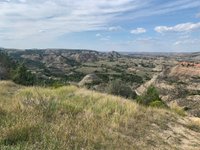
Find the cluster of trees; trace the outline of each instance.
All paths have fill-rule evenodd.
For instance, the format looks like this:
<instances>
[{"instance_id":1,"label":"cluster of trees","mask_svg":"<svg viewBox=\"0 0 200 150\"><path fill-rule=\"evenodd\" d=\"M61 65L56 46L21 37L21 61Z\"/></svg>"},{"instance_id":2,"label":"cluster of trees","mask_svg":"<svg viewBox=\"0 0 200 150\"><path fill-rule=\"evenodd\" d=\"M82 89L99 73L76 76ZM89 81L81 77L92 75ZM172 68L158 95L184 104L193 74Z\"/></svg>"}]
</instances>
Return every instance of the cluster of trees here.
<instances>
[{"instance_id":1,"label":"cluster of trees","mask_svg":"<svg viewBox=\"0 0 200 150\"><path fill-rule=\"evenodd\" d=\"M24 85L33 85L36 81L36 76L29 71L28 70L24 65L23 63L14 62L5 52L0 52L0 63L2 67L6 70L4 74L5 78L6 79L10 79L14 81L16 83Z\"/></svg>"},{"instance_id":2,"label":"cluster of trees","mask_svg":"<svg viewBox=\"0 0 200 150\"><path fill-rule=\"evenodd\" d=\"M11 75L11 68L15 68L14 64L13 66L10 59L5 53L4 53L0 51L0 69L1 67L0 74L0 78L3 79L9 79L9 78Z\"/></svg>"},{"instance_id":3,"label":"cluster of trees","mask_svg":"<svg viewBox=\"0 0 200 150\"><path fill-rule=\"evenodd\" d=\"M13 69L12 79L15 83L25 85L34 85L36 82L36 76L29 71L27 69L23 64L20 64L14 71Z\"/></svg>"}]
</instances>

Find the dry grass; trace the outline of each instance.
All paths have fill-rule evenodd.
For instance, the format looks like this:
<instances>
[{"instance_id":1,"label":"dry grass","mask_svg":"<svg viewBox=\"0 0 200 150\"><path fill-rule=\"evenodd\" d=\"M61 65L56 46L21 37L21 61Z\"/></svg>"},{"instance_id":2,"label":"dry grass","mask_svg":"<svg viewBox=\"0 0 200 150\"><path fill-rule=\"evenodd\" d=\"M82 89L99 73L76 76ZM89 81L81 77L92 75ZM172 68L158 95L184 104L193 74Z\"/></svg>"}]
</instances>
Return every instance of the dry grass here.
<instances>
[{"instance_id":1,"label":"dry grass","mask_svg":"<svg viewBox=\"0 0 200 150\"><path fill-rule=\"evenodd\" d=\"M178 126L184 127L184 133L191 131L194 137L200 137L200 133L189 128L187 121L180 122L176 121L182 117L163 109L147 108L139 105L131 101L122 98L90 91L72 86L68 86L55 89L51 88L31 87L23 87L16 85L11 82L0 82L0 149L27 149L97 149L166 149L183 149L181 141L185 142L176 132L172 134L175 141L180 141L172 144L167 138L167 136L171 130L171 124L175 124ZM190 145L186 148L196 149L200 146L200 142L195 141L193 145ZM193 140L192 136L187 139L188 141Z\"/></svg>"},{"instance_id":2,"label":"dry grass","mask_svg":"<svg viewBox=\"0 0 200 150\"><path fill-rule=\"evenodd\" d=\"M193 118L189 118L191 119L190 123L187 124L187 127L194 131L199 132L200 132L200 118L195 117L191 117Z\"/></svg>"},{"instance_id":3,"label":"dry grass","mask_svg":"<svg viewBox=\"0 0 200 150\"><path fill-rule=\"evenodd\" d=\"M184 110L184 108L183 108L179 106L178 106L177 102L171 102L169 105L172 111L176 113L181 116L186 116L186 112Z\"/></svg>"}]
</instances>

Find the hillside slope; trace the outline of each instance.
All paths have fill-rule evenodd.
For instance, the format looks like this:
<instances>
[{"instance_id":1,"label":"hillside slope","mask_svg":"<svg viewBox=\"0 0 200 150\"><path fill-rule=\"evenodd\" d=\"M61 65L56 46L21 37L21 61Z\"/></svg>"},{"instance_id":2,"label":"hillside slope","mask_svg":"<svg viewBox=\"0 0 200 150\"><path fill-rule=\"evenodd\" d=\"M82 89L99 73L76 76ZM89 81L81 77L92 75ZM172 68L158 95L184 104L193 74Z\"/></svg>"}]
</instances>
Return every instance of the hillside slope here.
<instances>
[{"instance_id":1,"label":"hillside slope","mask_svg":"<svg viewBox=\"0 0 200 150\"><path fill-rule=\"evenodd\" d=\"M152 85L156 87L158 89L160 96L165 103L169 106L175 103L179 106L185 109L185 110L189 115L197 117L200 117L200 67L196 66L185 66L180 63L173 67L169 67L165 69L160 73L159 74L155 74L152 79L143 84L135 90L138 95L142 95L146 91L148 87Z\"/></svg>"},{"instance_id":2,"label":"hillside slope","mask_svg":"<svg viewBox=\"0 0 200 150\"><path fill-rule=\"evenodd\" d=\"M200 146L200 120L198 119L186 117L182 117L168 110L152 108L147 108L139 105L131 101L122 98L94 92L72 86L68 86L55 89L51 88L31 87L23 87L10 82L0 81L0 88L0 149L55 149L135 149L144 150L157 149L162 150L166 149L193 150L198 150Z\"/></svg>"}]
</instances>

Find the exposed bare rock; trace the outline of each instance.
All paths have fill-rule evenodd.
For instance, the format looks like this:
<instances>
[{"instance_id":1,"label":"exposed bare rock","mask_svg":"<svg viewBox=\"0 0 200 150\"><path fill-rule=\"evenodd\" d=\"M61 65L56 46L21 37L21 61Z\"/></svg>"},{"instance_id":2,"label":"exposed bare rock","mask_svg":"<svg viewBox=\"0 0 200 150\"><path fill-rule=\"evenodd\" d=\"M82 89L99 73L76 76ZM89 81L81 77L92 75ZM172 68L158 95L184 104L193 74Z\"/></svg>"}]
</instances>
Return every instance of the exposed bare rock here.
<instances>
[{"instance_id":1,"label":"exposed bare rock","mask_svg":"<svg viewBox=\"0 0 200 150\"><path fill-rule=\"evenodd\" d=\"M93 62L98 60L98 56L94 53L79 53L81 54L76 54L71 57L73 58L78 62Z\"/></svg>"},{"instance_id":2,"label":"exposed bare rock","mask_svg":"<svg viewBox=\"0 0 200 150\"><path fill-rule=\"evenodd\" d=\"M89 74L85 76L79 83L80 86L90 85L93 84L97 84L101 82L101 79L95 74Z\"/></svg>"},{"instance_id":3,"label":"exposed bare rock","mask_svg":"<svg viewBox=\"0 0 200 150\"><path fill-rule=\"evenodd\" d=\"M148 81L144 84L143 84L138 88L135 90L136 94L139 95L143 95L141 94L145 93L149 86L150 86L156 82L158 75L156 75L158 74L154 75L152 79Z\"/></svg>"},{"instance_id":4,"label":"exposed bare rock","mask_svg":"<svg viewBox=\"0 0 200 150\"><path fill-rule=\"evenodd\" d=\"M154 72L161 72L163 69L164 68L160 65L159 65L154 68L153 69Z\"/></svg>"},{"instance_id":5,"label":"exposed bare rock","mask_svg":"<svg viewBox=\"0 0 200 150\"><path fill-rule=\"evenodd\" d=\"M178 77L183 76L191 77L196 76L200 76L200 67L192 66L188 66L188 67L186 66L178 65L172 68L170 73L169 76L180 76Z\"/></svg>"},{"instance_id":6,"label":"exposed bare rock","mask_svg":"<svg viewBox=\"0 0 200 150\"><path fill-rule=\"evenodd\" d=\"M111 58L120 58L121 56L118 52L114 51L112 51L108 53L108 57Z\"/></svg>"}]
</instances>

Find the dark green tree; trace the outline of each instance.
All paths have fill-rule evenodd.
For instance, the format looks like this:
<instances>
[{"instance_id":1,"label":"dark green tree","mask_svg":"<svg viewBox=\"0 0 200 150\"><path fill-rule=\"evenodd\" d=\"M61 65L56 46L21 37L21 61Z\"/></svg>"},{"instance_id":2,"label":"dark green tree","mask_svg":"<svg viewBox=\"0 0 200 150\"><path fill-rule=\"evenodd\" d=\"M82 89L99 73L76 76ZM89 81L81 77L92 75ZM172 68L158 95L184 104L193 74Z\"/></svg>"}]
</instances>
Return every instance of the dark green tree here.
<instances>
[{"instance_id":1,"label":"dark green tree","mask_svg":"<svg viewBox=\"0 0 200 150\"><path fill-rule=\"evenodd\" d=\"M147 90L145 94L142 95L137 97L137 102L144 105L148 106L159 107L166 107L166 106L159 96L159 92L157 90L154 86L150 86Z\"/></svg>"},{"instance_id":2,"label":"dark green tree","mask_svg":"<svg viewBox=\"0 0 200 150\"><path fill-rule=\"evenodd\" d=\"M10 79L11 77L11 73L13 69L14 68L16 67L15 63L10 59L6 52L4 52L0 51L0 66L4 68L4 72L0 75L2 79Z\"/></svg>"},{"instance_id":3,"label":"dark green tree","mask_svg":"<svg viewBox=\"0 0 200 150\"><path fill-rule=\"evenodd\" d=\"M36 82L36 78L34 74L33 74L29 71L27 69L24 65L25 64L21 64L16 68L18 69L14 70L13 76L12 78L15 83L25 85L32 85Z\"/></svg>"}]
</instances>

